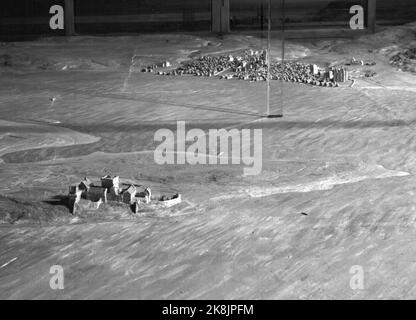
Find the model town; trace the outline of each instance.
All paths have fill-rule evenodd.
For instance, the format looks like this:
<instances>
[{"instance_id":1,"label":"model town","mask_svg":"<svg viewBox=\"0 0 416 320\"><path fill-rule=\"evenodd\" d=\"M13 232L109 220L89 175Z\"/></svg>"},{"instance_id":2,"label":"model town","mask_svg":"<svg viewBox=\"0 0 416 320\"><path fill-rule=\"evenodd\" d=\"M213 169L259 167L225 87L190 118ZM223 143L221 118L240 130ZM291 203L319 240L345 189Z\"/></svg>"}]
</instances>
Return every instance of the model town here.
<instances>
[{"instance_id":1,"label":"model town","mask_svg":"<svg viewBox=\"0 0 416 320\"><path fill-rule=\"evenodd\" d=\"M158 196L152 195L152 191L149 187L145 187L133 184L120 183L120 177L107 175L101 178L100 182L95 184L86 177L77 185L73 185L69 187L69 207L72 213L76 214L84 210L99 210L102 203L115 204L122 204L131 209L135 214L139 213L144 209L151 207L156 208L169 208L182 202L181 195L178 193L170 196L166 195Z\"/></svg>"},{"instance_id":2,"label":"model town","mask_svg":"<svg viewBox=\"0 0 416 320\"><path fill-rule=\"evenodd\" d=\"M241 55L203 56L196 59L189 61L174 69L169 61L148 66L140 71L167 76L174 76L191 75L203 77L215 77L228 80L234 79L250 81L251 82L266 81L268 72L267 59L267 54L265 50L255 51L251 49L244 51ZM310 64L289 61L284 63L278 62L270 62L270 79L308 84L313 86L338 87L340 83L344 83L351 79L349 72L345 67L341 65L322 68L315 64ZM366 62L353 58L344 65L348 66L375 66L374 62ZM374 73L366 72L366 77L374 76Z\"/></svg>"}]
</instances>

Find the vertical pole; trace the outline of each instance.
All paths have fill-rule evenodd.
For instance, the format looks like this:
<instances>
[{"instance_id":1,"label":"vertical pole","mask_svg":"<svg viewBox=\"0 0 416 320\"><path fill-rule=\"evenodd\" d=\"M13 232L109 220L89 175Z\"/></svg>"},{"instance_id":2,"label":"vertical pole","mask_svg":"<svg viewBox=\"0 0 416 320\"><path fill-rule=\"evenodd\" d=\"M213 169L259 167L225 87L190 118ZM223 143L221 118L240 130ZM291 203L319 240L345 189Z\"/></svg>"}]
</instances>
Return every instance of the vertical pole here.
<instances>
[{"instance_id":1,"label":"vertical pole","mask_svg":"<svg viewBox=\"0 0 416 320\"><path fill-rule=\"evenodd\" d=\"M220 13L219 24L220 22L220 33L222 36L223 32L223 10L224 0L221 0Z\"/></svg>"},{"instance_id":2,"label":"vertical pole","mask_svg":"<svg viewBox=\"0 0 416 320\"><path fill-rule=\"evenodd\" d=\"M284 74L285 68L285 21L286 17L285 8L285 0L282 0L282 47L282 55L281 59L282 67L282 74ZM284 96L283 94L284 90L283 86L284 80L282 80L281 93L281 95L280 114L283 115L284 105Z\"/></svg>"},{"instance_id":3,"label":"vertical pole","mask_svg":"<svg viewBox=\"0 0 416 320\"><path fill-rule=\"evenodd\" d=\"M230 0L223 0L222 3L222 32L225 33L229 33L230 31Z\"/></svg>"},{"instance_id":4,"label":"vertical pole","mask_svg":"<svg viewBox=\"0 0 416 320\"><path fill-rule=\"evenodd\" d=\"M271 63L271 12L271 0L269 0L268 3L268 29L267 58L267 98L266 96L267 102L267 116L270 116L270 98L271 92L270 83Z\"/></svg>"},{"instance_id":5,"label":"vertical pole","mask_svg":"<svg viewBox=\"0 0 416 320\"><path fill-rule=\"evenodd\" d=\"M216 33L220 32L220 21L219 17L220 13L220 9L219 0L211 0L211 23L212 27L211 28L212 32Z\"/></svg>"},{"instance_id":6,"label":"vertical pole","mask_svg":"<svg viewBox=\"0 0 416 320\"><path fill-rule=\"evenodd\" d=\"M66 36L71 36L75 34L75 29L74 10L74 0L65 0L64 23Z\"/></svg>"},{"instance_id":7,"label":"vertical pole","mask_svg":"<svg viewBox=\"0 0 416 320\"><path fill-rule=\"evenodd\" d=\"M212 10L211 9L212 15L212 31L216 33L228 33L230 30L230 5L229 0L211 0Z\"/></svg>"},{"instance_id":8,"label":"vertical pole","mask_svg":"<svg viewBox=\"0 0 416 320\"><path fill-rule=\"evenodd\" d=\"M367 11L367 25L370 32L374 33L376 30L376 0L368 0Z\"/></svg>"},{"instance_id":9,"label":"vertical pole","mask_svg":"<svg viewBox=\"0 0 416 320\"><path fill-rule=\"evenodd\" d=\"M282 79L281 94L281 103L280 112L274 114L270 114L270 103L271 89L270 85L271 77L271 42L272 20L272 1L270 0L268 2L268 36L267 59L267 112L266 116L269 118L279 118L283 117L283 81ZM284 24L283 22L282 43L282 74L284 71L284 46L285 42L284 33ZM284 0L282 0L282 10L283 20L285 17L284 9L285 5Z\"/></svg>"}]
</instances>

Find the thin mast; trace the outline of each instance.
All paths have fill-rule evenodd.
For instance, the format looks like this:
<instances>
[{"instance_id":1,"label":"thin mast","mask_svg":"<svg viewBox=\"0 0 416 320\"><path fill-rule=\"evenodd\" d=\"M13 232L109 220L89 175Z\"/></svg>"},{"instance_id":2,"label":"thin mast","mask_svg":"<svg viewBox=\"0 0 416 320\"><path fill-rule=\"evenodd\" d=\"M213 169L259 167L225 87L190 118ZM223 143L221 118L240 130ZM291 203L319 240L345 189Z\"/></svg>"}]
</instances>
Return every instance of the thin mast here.
<instances>
[{"instance_id":1,"label":"thin mast","mask_svg":"<svg viewBox=\"0 0 416 320\"><path fill-rule=\"evenodd\" d=\"M270 114L270 97L271 93L270 82L271 60L271 9L271 0L269 0L268 3L268 35L267 56L267 116L271 115Z\"/></svg>"},{"instance_id":2,"label":"thin mast","mask_svg":"<svg viewBox=\"0 0 416 320\"><path fill-rule=\"evenodd\" d=\"M285 0L282 0L282 46L282 57L281 61L282 65L282 76L283 76L285 69L285 23ZM281 102L280 107L281 105L280 114L283 115L284 105L283 89L283 85L284 81L282 79L281 94Z\"/></svg>"}]
</instances>

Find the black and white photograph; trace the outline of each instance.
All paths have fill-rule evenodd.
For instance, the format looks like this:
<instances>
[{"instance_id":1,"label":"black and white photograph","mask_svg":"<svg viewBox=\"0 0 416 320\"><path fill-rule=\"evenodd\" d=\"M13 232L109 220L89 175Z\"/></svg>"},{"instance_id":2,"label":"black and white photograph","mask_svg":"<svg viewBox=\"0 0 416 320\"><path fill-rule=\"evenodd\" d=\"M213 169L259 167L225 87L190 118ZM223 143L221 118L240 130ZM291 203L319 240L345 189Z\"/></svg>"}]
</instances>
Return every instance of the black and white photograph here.
<instances>
[{"instance_id":1,"label":"black and white photograph","mask_svg":"<svg viewBox=\"0 0 416 320\"><path fill-rule=\"evenodd\" d=\"M2 0L0 4L0 300L168 300L153 312L168 319L254 317L260 308L248 301L317 300L416 300L416 0ZM215 301L200 309L182 301Z\"/></svg>"}]
</instances>

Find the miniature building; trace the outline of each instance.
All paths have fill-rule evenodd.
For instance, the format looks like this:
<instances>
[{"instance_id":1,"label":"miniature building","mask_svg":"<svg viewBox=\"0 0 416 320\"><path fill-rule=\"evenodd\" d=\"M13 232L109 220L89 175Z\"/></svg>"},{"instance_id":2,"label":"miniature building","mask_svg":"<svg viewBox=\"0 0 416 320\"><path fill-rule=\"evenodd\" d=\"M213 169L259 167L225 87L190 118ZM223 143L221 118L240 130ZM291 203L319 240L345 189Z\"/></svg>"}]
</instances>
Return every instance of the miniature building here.
<instances>
[{"instance_id":1,"label":"miniature building","mask_svg":"<svg viewBox=\"0 0 416 320\"><path fill-rule=\"evenodd\" d=\"M314 75L317 75L319 73L319 69L317 65L315 64L311 64L310 67L310 73Z\"/></svg>"},{"instance_id":2,"label":"miniature building","mask_svg":"<svg viewBox=\"0 0 416 320\"><path fill-rule=\"evenodd\" d=\"M334 69L334 80L337 82L346 82L348 79L348 71L344 68Z\"/></svg>"},{"instance_id":3,"label":"miniature building","mask_svg":"<svg viewBox=\"0 0 416 320\"><path fill-rule=\"evenodd\" d=\"M93 202L98 202L101 198L103 202L107 202L107 189L102 187L92 186L91 186L88 191L86 195L87 200L89 200Z\"/></svg>"},{"instance_id":4,"label":"miniature building","mask_svg":"<svg viewBox=\"0 0 416 320\"><path fill-rule=\"evenodd\" d=\"M122 195L123 202L127 204L132 204L135 199L137 193L137 189L132 183L129 188L124 191Z\"/></svg>"},{"instance_id":5,"label":"miniature building","mask_svg":"<svg viewBox=\"0 0 416 320\"><path fill-rule=\"evenodd\" d=\"M85 176L84 180L82 180L78 187L79 187L80 190L84 191L88 191L89 189L92 185L91 181L86 177Z\"/></svg>"},{"instance_id":6,"label":"miniature building","mask_svg":"<svg viewBox=\"0 0 416 320\"><path fill-rule=\"evenodd\" d=\"M108 190L107 197L107 201L122 202L122 196L119 191L117 192L116 192L114 187L112 187Z\"/></svg>"},{"instance_id":7,"label":"miniature building","mask_svg":"<svg viewBox=\"0 0 416 320\"><path fill-rule=\"evenodd\" d=\"M77 190L79 189L78 186L70 186L69 189L69 195L75 195Z\"/></svg>"},{"instance_id":8,"label":"miniature building","mask_svg":"<svg viewBox=\"0 0 416 320\"><path fill-rule=\"evenodd\" d=\"M145 203L147 203L147 204L151 202L151 190L150 188L146 188L144 194L145 192Z\"/></svg>"},{"instance_id":9,"label":"miniature building","mask_svg":"<svg viewBox=\"0 0 416 320\"><path fill-rule=\"evenodd\" d=\"M120 188L120 181L118 176L110 177L112 176L108 175L101 178L101 186L109 190L112 188L115 193L115 194L119 194Z\"/></svg>"}]
</instances>

